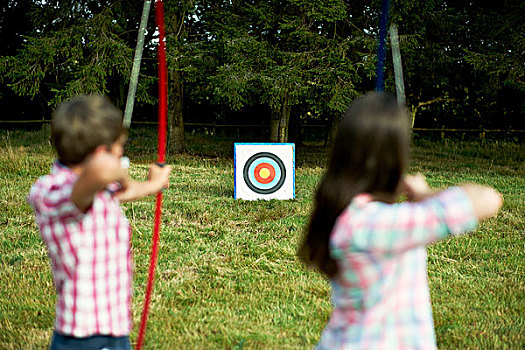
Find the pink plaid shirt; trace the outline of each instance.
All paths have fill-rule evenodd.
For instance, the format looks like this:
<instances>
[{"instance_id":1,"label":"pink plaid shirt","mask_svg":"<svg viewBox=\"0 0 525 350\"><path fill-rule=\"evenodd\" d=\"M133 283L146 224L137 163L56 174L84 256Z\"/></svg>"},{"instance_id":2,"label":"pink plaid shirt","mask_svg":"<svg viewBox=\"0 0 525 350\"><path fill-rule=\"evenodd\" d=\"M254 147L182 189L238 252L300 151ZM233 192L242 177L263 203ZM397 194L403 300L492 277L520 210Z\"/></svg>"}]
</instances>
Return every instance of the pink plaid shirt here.
<instances>
[{"instance_id":1,"label":"pink plaid shirt","mask_svg":"<svg viewBox=\"0 0 525 350\"><path fill-rule=\"evenodd\" d=\"M81 337L96 335L124 336L130 333L130 316L131 282L132 274L130 248L130 227L128 221L120 209L119 203L109 191L102 191L97 194L90 209L84 214L71 202L71 193L78 176L73 171L57 162L49 175L41 177L32 187L28 199L34 209L42 237L47 247L51 261L54 282L57 294L55 329L60 334Z\"/></svg>"},{"instance_id":2,"label":"pink plaid shirt","mask_svg":"<svg viewBox=\"0 0 525 350\"><path fill-rule=\"evenodd\" d=\"M336 259L340 270L337 277L331 281L334 310L318 344L317 349L436 349L436 344L427 277L426 245L451 235L456 235L475 228L477 223L470 200L461 188L454 187L422 202L389 204L373 201L368 194L358 195L339 217L331 234L330 249L332 257Z\"/></svg>"}]
</instances>

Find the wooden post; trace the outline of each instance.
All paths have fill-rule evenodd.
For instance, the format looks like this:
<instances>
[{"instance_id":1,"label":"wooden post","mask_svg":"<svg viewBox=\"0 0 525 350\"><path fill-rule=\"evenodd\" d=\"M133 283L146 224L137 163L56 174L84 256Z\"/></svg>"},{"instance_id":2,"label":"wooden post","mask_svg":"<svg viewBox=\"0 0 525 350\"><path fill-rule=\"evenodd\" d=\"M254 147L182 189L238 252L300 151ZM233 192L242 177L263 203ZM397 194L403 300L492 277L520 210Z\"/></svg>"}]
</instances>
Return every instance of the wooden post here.
<instances>
[{"instance_id":1,"label":"wooden post","mask_svg":"<svg viewBox=\"0 0 525 350\"><path fill-rule=\"evenodd\" d=\"M139 32L133 63L128 92L127 100L125 110L123 123L125 128L129 128L131 123L131 118L133 110L136 91L137 86L138 82L138 78L142 56L144 44L145 30L147 25L151 4L151 0L145 0L144 2L142 15L140 24L139 28Z\"/></svg>"},{"instance_id":2,"label":"wooden post","mask_svg":"<svg viewBox=\"0 0 525 350\"><path fill-rule=\"evenodd\" d=\"M406 101L404 83L402 64L400 50L398 32L397 26L393 23L390 28L390 35L392 50L393 63L395 80L395 84L397 101L400 106L405 106Z\"/></svg>"}]
</instances>

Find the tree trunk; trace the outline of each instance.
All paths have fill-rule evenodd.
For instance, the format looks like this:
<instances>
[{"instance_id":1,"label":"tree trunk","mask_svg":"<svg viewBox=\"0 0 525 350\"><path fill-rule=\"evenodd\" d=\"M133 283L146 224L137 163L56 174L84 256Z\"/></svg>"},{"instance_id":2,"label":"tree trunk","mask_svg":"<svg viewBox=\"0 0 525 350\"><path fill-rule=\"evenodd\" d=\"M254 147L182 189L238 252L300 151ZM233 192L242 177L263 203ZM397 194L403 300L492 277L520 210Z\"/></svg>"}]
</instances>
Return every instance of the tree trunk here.
<instances>
[{"instance_id":1,"label":"tree trunk","mask_svg":"<svg viewBox=\"0 0 525 350\"><path fill-rule=\"evenodd\" d=\"M272 107L271 113L270 134L270 141L273 142L278 142L279 129L280 119L280 113L279 109L273 109Z\"/></svg>"},{"instance_id":2,"label":"tree trunk","mask_svg":"<svg viewBox=\"0 0 525 350\"><path fill-rule=\"evenodd\" d=\"M270 141L273 142L286 143L288 140L289 129L289 125L291 110L291 106L284 105L279 109L273 109L271 113L271 124Z\"/></svg>"},{"instance_id":3,"label":"tree trunk","mask_svg":"<svg viewBox=\"0 0 525 350\"><path fill-rule=\"evenodd\" d=\"M174 153L179 153L183 151L185 147L183 112L183 90L182 73L180 70L178 59L173 59L169 61L168 72L168 116L167 120L168 128L168 151ZM172 34L174 40L179 40L180 36L181 28L184 17L182 12L175 12L167 16L167 32ZM179 57L175 52L171 57Z\"/></svg>"},{"instance_id":4,"label":"tree trunk","mask_svg":"<svg viewBox=\"0 0 525 350\"><path fill-rule=\"evenodd\" d=\"M324 142L324 147L331 146L333 143L335 139L340 121L340 119L335 117L331 119L330 123L331 124L326 127L326 130Z\"/></svg>"},{"instance_id":5,"label":"tree trunk","mask_svg":"<svg viewBox=\"0 0 525 350\"><path fill-rule=\"evenodd\" d=\"M271 116L271 124L270 141L275 142L284 143L288 141L289 126L291 111L291 107L287 103L286 97L284 101L279 109L272 109Z\"/></svg>"},{"instance_id":6,"label":"tree trunk","mask_svg":"<svg viewBox=\"0 0 525 350\"><path fill-rule=\"evenodd\" d=\"M289 129L291 110L291 106L287 105L284 105L282 109L281 120L279 138L279 142L288 142Z\"/></svg>"},{"instance_id":7,"label":"tree trunk","mask_svg":"<svg viewBox=\"0 0 525 350\"><path fill-rule=\"evenodd\" d=\"M411 128L412 130L414 127L415 119L417 112L419 108L419 106L414 106L413 108L409 109L410 116Z\"/></svg>"},{"instance_id":8,"label":"tree trunk","mask_svg":"<svg viewBox=\"0 0 525 350\"><path fill-rule=\"evenodd\" d=\"M184 150L185 145L184 134L183 109L183 93L182 74L177 66L169 70L170 92L168 99L169 103L168 118L169 151L175 153L179 153Z\"/></svg>"}]
</instances>

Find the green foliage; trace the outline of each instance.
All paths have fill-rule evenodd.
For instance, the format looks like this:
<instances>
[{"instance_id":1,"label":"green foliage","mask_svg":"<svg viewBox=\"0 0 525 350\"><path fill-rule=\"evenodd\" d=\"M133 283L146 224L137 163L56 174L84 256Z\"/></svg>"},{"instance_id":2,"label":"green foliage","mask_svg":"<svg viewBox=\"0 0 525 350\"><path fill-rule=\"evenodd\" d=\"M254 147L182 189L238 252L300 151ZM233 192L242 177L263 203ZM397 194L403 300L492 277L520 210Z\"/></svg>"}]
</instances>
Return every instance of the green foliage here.
<instances>
[{"instance_id":1,"label":"green foliage","mask_svg":"<svg viewBox=\"0 0 525 350\"><path fill-rule=\"evenodd\" d=\"M326 112L331 113L344 111L350 100L357 94L362 70L370 69L373 63L362 60L356 63L353 58L371 55L371 45L362 45L365 40L362 33L354 35L352 31L354 27L348 24L348 6L342 1L272 1L268 2L244 1L222 6L209 20L210 31L217 38L209 48L223 59L209 81L214 87L214 95L219 102L227 103L232 109L240 109L248 105L263 103L276 110L284 105L305 105L317 113Z\"/></svg>"},{"instance_id":2,"label":"green foliage","mask_svg":"<svg viewBox=\"0 0 525 350\"><path fill-rule=\"evenodd\" d=\"M517 1L506 1L504 6L473 7L471 14L477 19L472 24L471 28L473 39L477 41L478 45L471 45L465 49L465 61L471 65L475 71L484 77L488 77L487 85L502 87L506 84L514 84L525 90L525 66L523 58L525 51L525 25L522 19L522 15L525 10L525 3ZM487 92L496 90L486 88Z\"/></svg>"},{"instance_id":3,"label":"green foliage","mask_svg":"<svg viewBox=\"0 0 525 350\"><path fill-rule=\"evenodd\" d=\"M186 118L199 119L202 114L225 118L231 111L244 112L255 106L270 111L292 106L292 117L335 119L359 93L373 89L374 84L379 17L382 0L309 0L165 0L168 60L170 72L180 72L169 83L180 80ZM398 25L408 107L417 114L416 127L504 128L525 129L525 66L522 61L525 45L524 3L518 0L487 1L393 0L390 19ZM0 97L8 91L40 101L43 106L54 105L65 98L80 93L97 92L107 94L120 106L124 104L142 5L141 1L113 0L55 0L9 0L0 7L0 44L4 50L0 60ZM156 102L156 56L155 11L151 11L137 94L139 104L151 104ZM391 59L387 55L386 90L394 93L394 80Z\"/></svg>"},{"instance_id":4,"label":"green foliage","mask_svg":"<svg viewBox=\"0 0 525 350\"><path fill-rule=\"evenodd\" d=\"M4 82L19 95L33 98L38 95L50 105L54 105L71 96L89 93L112 94L115 100L123 100L116 94L129 80L133 50L122 37L126 29L122 27L115 18L123 13L115 13L116 6L103 7L100 3L97 7L94 2L88 2L78 6L61 1L58 6L46 2L35 8L32 14L37 30L32 34L24 37L23 45L15 55L0 57L0 72ZM148 96L145 87L153 81L147 77L143 81L143 87L138 89L138 101L151 102L152 98ZM122 18L119 23L127 23Z\"/></svg>"},{"instance_id":5,"label":"green foliage","mask_svg":"<svg viewBox=\"0 0 525 350\"><path fill-rule=\"evenodd\" d=\"M502 3L462 1L448 2L440 0L423 1L399 0L392 3L392 20L398 24L401 35L401 47L408 104L413 110L430 100L439 102L421 108L428 108L426 115L429 119L419 126L458 126L476 128L499 128L502 124L509 128L523 128L523 113L525 109L524 96L525 67L523 63L523 53L525 49L525 26L522 19L524 5L522 1L509 0ZM393 91L392 69L388 69L390 79L388 83L389 89Z\"/></svg>"}]
</instances>

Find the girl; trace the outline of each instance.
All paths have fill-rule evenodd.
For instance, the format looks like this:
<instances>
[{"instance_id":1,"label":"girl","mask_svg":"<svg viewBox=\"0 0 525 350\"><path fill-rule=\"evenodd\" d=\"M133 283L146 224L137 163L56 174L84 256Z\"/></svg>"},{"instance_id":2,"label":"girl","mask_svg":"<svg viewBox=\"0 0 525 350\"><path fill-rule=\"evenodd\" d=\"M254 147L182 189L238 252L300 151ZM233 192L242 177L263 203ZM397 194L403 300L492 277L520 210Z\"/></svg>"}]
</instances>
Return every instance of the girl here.
<instances>
[{"instance_id":1,"label":"girl","mask_svg":"<svg viewBox=\"0 0 525 350\"><path fill-rule=\"evenodd\" d=\"M494 189L484 186L467 184L440 191L430 189L423 176L403 176L406 170L409 150L409 128L407 113L398 106L395 99L387 94L375 92L367 94L352 104L340 124L326 172L319 185L305 238L299 250L300 259L329 276L332 288L333 313L317 345L319 349L435 349L436 345L427 278L425 246L438 240L474 229L479 220L495 215L502 204L502 198ZM408 202L398 203L400 194L406 194Z\"/></svg>"}]
</instances>

